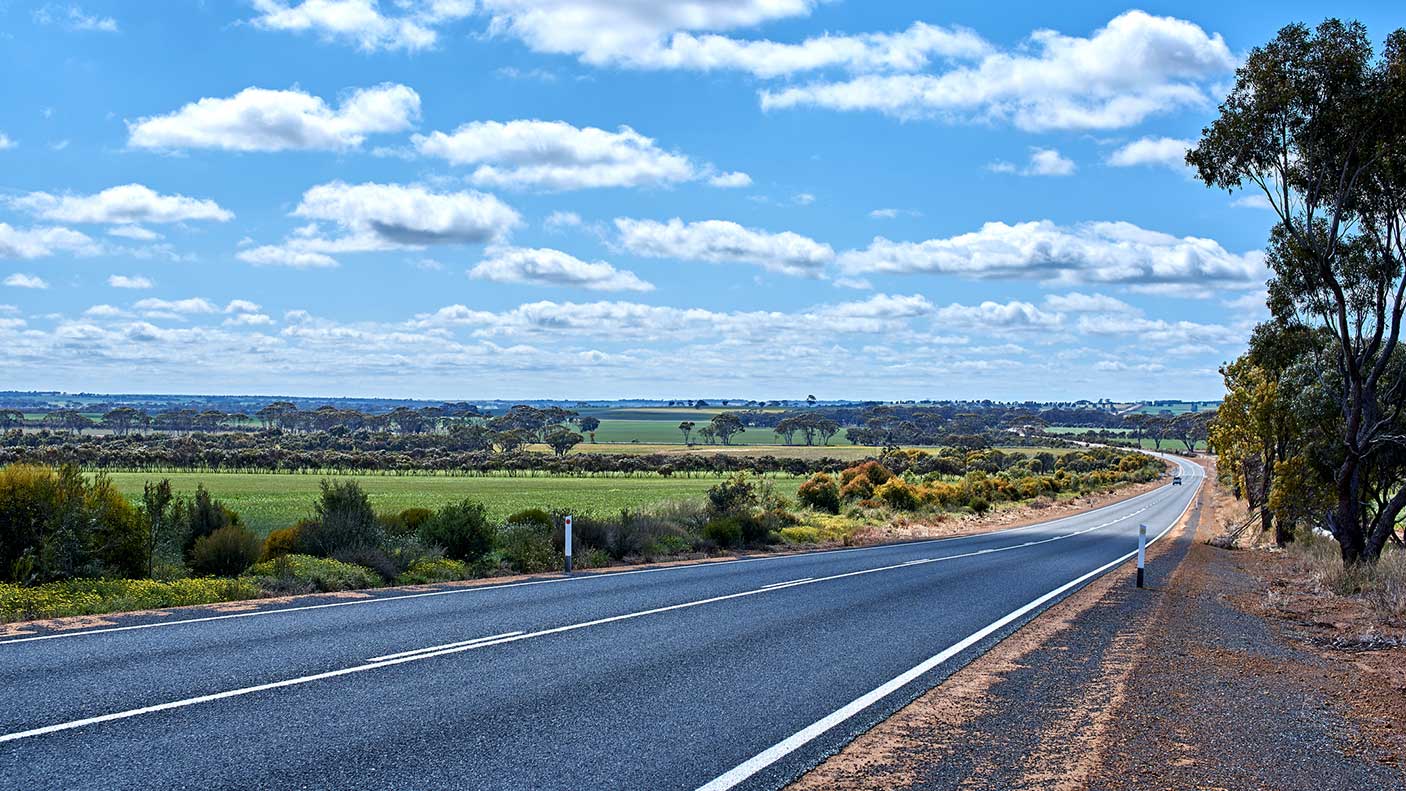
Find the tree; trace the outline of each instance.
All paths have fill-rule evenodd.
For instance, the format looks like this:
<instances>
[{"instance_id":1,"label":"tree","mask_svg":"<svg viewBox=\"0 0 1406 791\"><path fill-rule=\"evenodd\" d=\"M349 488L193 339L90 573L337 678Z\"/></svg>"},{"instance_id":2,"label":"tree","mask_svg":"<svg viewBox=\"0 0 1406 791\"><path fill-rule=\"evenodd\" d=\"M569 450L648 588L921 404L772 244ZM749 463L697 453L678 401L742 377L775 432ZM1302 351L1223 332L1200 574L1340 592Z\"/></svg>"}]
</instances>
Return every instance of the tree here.
<instances>
[{"instance_id":1,"label":"tree","mask_svg":"<svg viewBox=\"0 0 1406 791\"><path fill-rule=\"evenodd\" d=\"M713 444L716 437L716 432L711 423L709 423L697 429L698 435L708 444Z\"/></svg>"},{"instance_id":2,"label":"tree","mask_svg":"<svg viewBox=\"0 0 1406 791\"><path fill-rule=\"evenodd\" d=\"M686 445L692 444L690 437L696 425L695 421L683 421L677 426L683 435L683 438Z\"/></svg>"},{"instance_id":3,"label":"tree","mask_svg":"<svg viewBox=\"0 0 1406 791\"><path fill-rule=\"evenodd\" d=\"M1374 481L1398 480L1406 469L1405 436L1400 425L1406 401L1406 374L1397 351L1406 301L1406 111L1406 29L1392 33L1378 58L1362 24L1327 20L1311 31L1304 25L1285 26L1271 42L1252 51L1237 72L1235 86L1187 159L1207 185L1228 189L1256 188L1266 196L1278 219L1269 243L1269 305L1276 322L1320 328L1331 338L1331 366L1321 372L1321 381L1335 387L1341 417L1333 478L1337 502L1323 522L1339 544L1344 564L1376 561L1406 503L1406 486L1378 502L1369 496Z\"/></svg>"},{"instance_id":4,"label":"tree","mask_svg":"<svg viewBox=\"0 0 1406 791\"><path fill-rule=\"evenodd\" d=\"M740 418L735 413L725 412L714 416L710 422L712 430L724 445L731 445L730 438L736 434L745 432L745 427Z\"/></svg>"},{"instance_id":5,"label":"tree","mask_svg":"<svg viewBox=\"0 0 1406 791\"><path fill-rule=\"evenodd\" d=\"M562 426L556 426L548 431L543 439L546 444L559 456L564 456L574 447L582 442L583 438L581 434L572 431Z\"/></svg>"},{"instance_id":6,"label":"tree","mask_svg":"<svg viewBox=\"0 0 1406 791\"><path fill-rule=\"evenodd\" d=\"M12 409L2 409L0 412L0 430L7 430L23 426L24 422L24 413L18 410Z\"/></svg>"},{"instance_id":7,"label":"tree","mask_svg":"<svg viewBox=\"0 0 1406 791\"><path fill-rule=\"evenodd\" d=\"M817 401L816 396L812 395L807 395L806 400L809 407L814 407Z\"/></svg>"},{"instance_id":8,"label":"tree","mask_svg":"<svg viewBox=\"0 0 1406 791\"><path fill-rule=\"evenodd\" d=\"M162 479L159 483L145 482L141 508L146 523L145 544L148 578L154 573L154 562L159 550L173 539L175 522L172 506L174 498L169 479Z\"/></svg>"},{"instance_id":9,"label":"tree","mask_svg":"<svg viewBox=\"0 0 1406 791\"><path fill-rule=\"evenodd\" d=\"M589 436L593 445L595 442L595 434L601 423L599 419L592 416L579 417L576 421L581 430Z\"/></svg>"}]
</instances>

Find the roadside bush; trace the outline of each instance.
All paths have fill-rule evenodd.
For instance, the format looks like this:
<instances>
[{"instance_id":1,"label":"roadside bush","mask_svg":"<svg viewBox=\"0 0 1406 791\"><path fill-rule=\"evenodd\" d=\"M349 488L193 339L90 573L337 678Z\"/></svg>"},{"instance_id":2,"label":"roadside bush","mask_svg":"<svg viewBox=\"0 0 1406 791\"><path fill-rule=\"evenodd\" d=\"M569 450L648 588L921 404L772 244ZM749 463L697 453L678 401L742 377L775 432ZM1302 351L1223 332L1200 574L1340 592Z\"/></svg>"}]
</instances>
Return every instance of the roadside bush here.
<instances>
[{"instance_id":1,"label":"roadside bush","mask_svg":"<svg viewBox=\"0 0 1406 791\"><path fill-rule=\"evenodd\" d=\"M368 569L373 572L380 578L380 582L393 582L403 570L393 558L384 549L369 547L360 547L338 551L332 559L343 563Z\"/></svg>"},{"instance_id":2,"label":"roadside bush","mask_svg":"<svg viewBox=\"0 0 1406 791\"><path fill-rule=\"evenodd\" d=\"M550 528L535 524L509 524L504 527L499 535L498 545L503 554L504 560L513 570L522 573L538 573L552 571L561 567L564 561L553 545L552 532Z\"/></svg>"},{"instance_id":3,"label":"roadside bush","mask_svg":"<svg viewBox=\"0 0 1406 791\"><path fill-rule=\"evenodd\" d=\"M214 498L202 484L198 484L194 497L190 500L180 500L173 509L176 528L183 536L182 548L184 556L189 561L195 545L200 539L210 535L219 530L234 525L243 526L238 514L224 506L222 502Z\"/></svg>"},{"instance_id":4,"label":"roadside bush","mask_svg":"<svg viewBox=\"0 0 1406 791\"><path fill-rule=\"evenodd\" d=\"M423 559L414 563L397 577L397 583L403 585L416 585L465 580L473 577L471 569L463 562L446 558Z\"/></svg>"},{"instance_id":5,"label":"roadside bush","mask_svg":"<svg viewBox=\"0 0 1406 791\"><path fill-rule=\"evenodd\" d=\"M386 542L384 553L394 565L396 577L419 563L443 559L445 555L441 547L423 541L417 536L389 537Z\"/></svg>"},{"instance_id":6,"label":"roadside bush","mask_svg":"<svg viewBox=\"0 0 1406 791\"><path fill-rule=\"evenodd\" d=\"M779 531L781 537L784 542L790 544L811 544L818 543L820 539L819 529L814 527L786 527Z\"/></svg>"},{"instance_id":7,"label":"roadside bush","mask_svg":"<svg viewBox=\"0 0 1406 791\"><path fill-rule=\"evenodd\" d=\"M907 511L916 510L920 504L919 492L915 488L899 478L893 478L874 489L874 497L896 510Z\"/></svg>"},{"instance_id":8,"label":"roadside bush","mask_svg":"<svg viewBox=\"0 0 1406 791\"><path fill-rule=\"evenodd\" d=\"M539 508L531 508L521 510L509 516L504 520L504 524L532 524L547 527L553 527L559 520L546 510Z\"/></svg>"},{"instance_id":9,"label":"roadside bush","mask_svg":"<svg viewBox=\"0 0 1406 791\"><path fill-rule=\"evenodd\" d=\"M125 579L76 579L27 587L11 584L0 583L0 622L6 622L155 609L251 599L260 595L260 589L247 579L187 578L168 581Z\"/></svg>"},{"instance_id":10,"label":"roadside bush","mask_svg":"<svg viewBox=\"0 0 1406 791\"><path fill-rule=\"evenodd\" d=\"M834 479L830 475L823 473L817 473L802 483L797 492L797 497L801 504L818 511L834 514L839 512L841 502L839 489Z\"/></svg>"},{"instance_id":11,"label":"roadside bush","mask_svg":"<svg viewBox=\"0 0 1406 791\"><path fill-rule=\"evenodd\" d=\"M376 587L380 584L380 577L370 569L330 559L301 554L290 554L273 560L256 564L246 571L241 578L272 594L288 594L318 592L334 592Z\"/></svg>"},{"instance_id":12,"label":"roadside bush","mask_svg":"<svg viewBox=\"0 0 1406 791\"><path fill-rule=\"evenodd\" d=\"M725 549L735 547L743 542L743 528L740 520L735 516L725 516L712 519L703 529L703 536L718 546Z\"/></svg>"},{"instance_id":13,"label":"roadside bush","mask_svg":"<svg viewBox=\"0 0 1406 791\"><path fill-rule=\"evenodd\" d=\"M494 547L496 528L488 519L483 504L467 499L458 502L445 505L420 527L419 538L425 543L441 547L449 558L472 563L481 558Z\"/></svg>"},{"instance_id":14,"label":"roadside bush","mask_svg":"<svg viewBox=\"0 0 1406 791\"><path fill-rule=\"evenodd\" d=\"M281 556L298 552L301 545L301 532L302 528L308 520L303 520L292 526L271 531L265 539L258 560L267 561Z\"/></svg>"},{"instance_id":15,"label":"roadside bush","mask_svg":"<svg viewBox=\"0 0 1406 791\"><path fill-rule=\"evenodd\" d=\"M89 483L77 467L52 468L12 464L0 469L0 580L30 583L78 577L105 576L140 577L147 573L147 556L145 550L146 521L142 513L130 505L101 474Z\"/></svg>"},{"instance_id":16,"label":"roadside bush","mask_svg":"<svg viewBox=\"0 0 1406 791\"><path fill-rule=\"evenodd\" d=\"M990 510L991 506L990 502L983 498L978 497L973 499L969 503L969 507L979 516L985 515Z\"/></svg>"},{"instance_id":17,"label":"roadside bush","mask_svg":"<svg viewBox=\"0 0 1406 791\"><path fill-rule=\"evenodd\" d=\"M710 488L707 494L712 510L718 514L729 514L741 512L751 507L756 501L756 488L750 477L745 473L738 473Z\"/></svg>"},{"instance_id":18,"label":"roadside bush","mask_svg":"<svg viewBox=\"0 0 1406 791\"><path fill-rule=\"evenodd\" d=\"M197 540L191 552L191 567L195 574L228 577L238 576L260 559L261 543L255 534L242 526L231 524Z\"/></svg>"},{"instance_id":19,"label":"roadside bush","mask_svg":"<svg viewBox=\"0 0 1406 791\"><path fill-rule=\"evenodd\" d=\"M301 531L301 547L304 552L324 557L361 550L379 548L385 536L366 495L355 480L331 482L325 479L321 482L321 493L316 505L316 517L304 524Z\"/></svg>"},{"instance_id":20,"label":"roadside bush","mask_svg":"<svg viewBox=\"0 0 1406 791\"><path fill-rule=\"evenodd\" d=\"M433 512L429 509L416 507L406 509L398 513L378 515L378 519L384 531L388 537L403 537L416 535L423 524L431 517Z\"/></svg>"},{"instance_id":21,"label":"roadside bush","mask_svg":"<svg viewBox=\"0 0 1406 791\"><path fill-rule=\"evenodd\" d=\"M876 461L870 460L840 471L840 495L843 500L866 499L872 498L875 488L894 477L893 471Z\"/></svg>"}]
</instances>

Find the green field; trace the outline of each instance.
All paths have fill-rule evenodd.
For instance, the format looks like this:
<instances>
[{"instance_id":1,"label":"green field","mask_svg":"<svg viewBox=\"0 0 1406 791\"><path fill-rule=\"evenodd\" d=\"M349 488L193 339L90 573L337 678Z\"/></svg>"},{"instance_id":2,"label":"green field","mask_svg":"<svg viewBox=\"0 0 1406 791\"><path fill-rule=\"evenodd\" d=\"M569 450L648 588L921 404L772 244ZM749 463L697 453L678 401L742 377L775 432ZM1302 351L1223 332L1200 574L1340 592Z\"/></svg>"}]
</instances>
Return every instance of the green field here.
<instances>
[{"instance_id":1,"label":"green field","mask_svg":"<svg viewBox=\"0 0 1406 791\"><path fill-rule=\"evenodd\" d=\"M468 496L484 502L492 518L501 519L518 510L533 507L603 513L675 499L701 496L721 478L606 477L413 476L346 475L331 477L358 481L377 511L397 511L412 507L433 508ZM249 527L262 535L312 514L321 478L315 475L239 473L109 473L109 477L125 496L139 502L145 481L168 477L178 492L190 495L201 482L217 498L239 513ZM781 488L793 488L800 483L785 478Z\"/></svg>"},{"instance_id":2,"label":"green field","mask_svg":"<svg viewBox=\"0 0 1406 791\"><path fill-rule=\"evenodd\" d=\"M703 443L696 430L707 424L709 417L696 415L677 418L630 418L602 417L600 426L596 432L597 443L631 443L683 446L683 435L677 424L684 419L691 420L697 424L691 439L697 444ZM770 428L748 427L746 431L732 436L732 445L781 445L781 441ZM829 439L831 446L846 446L850 445L842 430ZM631 410L635 414L641 410Z\"/></svg>"}]
</instances>

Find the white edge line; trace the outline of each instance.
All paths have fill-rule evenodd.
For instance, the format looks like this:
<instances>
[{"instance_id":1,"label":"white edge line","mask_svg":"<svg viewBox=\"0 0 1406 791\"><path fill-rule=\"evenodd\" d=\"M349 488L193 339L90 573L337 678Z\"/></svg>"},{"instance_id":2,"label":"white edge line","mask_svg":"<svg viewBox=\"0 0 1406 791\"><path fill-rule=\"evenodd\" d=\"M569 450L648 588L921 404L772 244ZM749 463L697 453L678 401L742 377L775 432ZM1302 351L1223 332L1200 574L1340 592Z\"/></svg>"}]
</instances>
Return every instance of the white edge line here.
<instances>
[{"instance_id":1,"label":"white edge line","mask_svg":"<svg viewBox=\"0 0 1406 791\"><path fill-rule=\"evenodd\" d=\"M489 636L481 637L473 639L409 650L397 653L370 658L367 662L380 662L401 657L432 652L444 649L471 646L506 637L511 637L523 634L522 630Z\"/></svg>"},{"instance_id":2,"label":"white edge line","mask_svg":"<svg viewBox=\"0 0 1406 791\"><path fill-rule=\"evenodd\" d=\"M727 791L869 707L1035 609L1066 592L1108 571L1134 557L1137 551L1132 551L1115 560L1064 584L1046 593L975 632L933 656L753 757L700 787L695 791ZM1198 499L1201 482L1199 482L1184 511L1148 544L1155 543L1177 525Z\"/></svg>"},{"instance_id":3,"label":"white edge line","mask_svg":"<svg viewBox=\"0 0 1406 791\"><path fill-rule=\"evenodd\" d=\"M872 551L927 544L980 538L1053 525L1130 503L1161 491L1170 485L1164 485L1148 492L1092 510L1035 524L969 535L859 547L796 553L766 557L756 557L617 572L599 572L570 577L532 580L514 583L492 584L391 596L372 596L364 599L200 617L177 620L73 631L0 640L0 646L23 643L209 622L332 608L459 594L482 593L520 587L610 578L669 571L687 571L734 564L792 559L834 554ZM198 606L256 603L261 600L252 599ZM110 613L93 617L120 617L125 613Z\"/></svg>"}]
</instances>

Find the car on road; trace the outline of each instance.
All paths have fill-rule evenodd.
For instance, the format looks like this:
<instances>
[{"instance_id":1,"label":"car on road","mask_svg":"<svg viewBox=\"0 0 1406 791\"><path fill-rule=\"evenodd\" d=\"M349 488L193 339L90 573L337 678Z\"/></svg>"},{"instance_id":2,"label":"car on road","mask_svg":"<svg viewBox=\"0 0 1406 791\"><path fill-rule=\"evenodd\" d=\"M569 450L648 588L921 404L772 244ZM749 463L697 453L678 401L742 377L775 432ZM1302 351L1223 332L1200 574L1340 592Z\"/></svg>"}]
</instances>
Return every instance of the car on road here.
<instances>
[{"instance_id":1,"label":"car on road","mask_svg":"<svg viewBox=\"0 0 1406 791\"><path fill-rule=\"evenodd\" d=\"M1172 481L1172 485L1182 485L1182 477L1179 475L1173 477Z\"/></svg>"}]
</instances>

